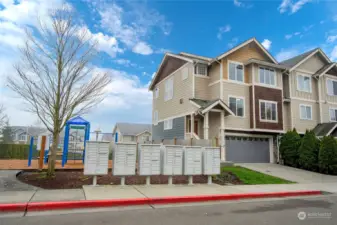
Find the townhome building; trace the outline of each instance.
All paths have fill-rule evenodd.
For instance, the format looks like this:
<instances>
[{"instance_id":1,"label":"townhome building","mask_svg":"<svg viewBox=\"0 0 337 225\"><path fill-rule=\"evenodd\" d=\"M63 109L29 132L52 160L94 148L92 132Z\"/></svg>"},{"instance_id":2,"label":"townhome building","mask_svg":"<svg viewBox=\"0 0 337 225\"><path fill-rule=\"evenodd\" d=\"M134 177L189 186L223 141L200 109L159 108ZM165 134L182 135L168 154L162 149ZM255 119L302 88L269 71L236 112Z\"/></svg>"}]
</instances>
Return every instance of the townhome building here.
<instances>
[{"instance_id":1,"label":"townhome building","mask_svg":"<svg viewBox=\"0 0 337 225\"><path fill-rule=\"evenodd\" d=\"M302 133L307 129L314 129L318 133L323 133L327 130L326 136L334 132L337 111L334 92L337 85L332 77L337 77L336 65L318 48L280 63L253 37L215 58L209 58L182 52L178 54L166 53L149 87L153 94L153 107L152 138L155 140L176 138L181 139L211 139L218 138L221 148L221 156L222 160L237 162L276 162L280 159L277 149L279 137L288 130L295 128Z\"/></svg>"}]
</instances>

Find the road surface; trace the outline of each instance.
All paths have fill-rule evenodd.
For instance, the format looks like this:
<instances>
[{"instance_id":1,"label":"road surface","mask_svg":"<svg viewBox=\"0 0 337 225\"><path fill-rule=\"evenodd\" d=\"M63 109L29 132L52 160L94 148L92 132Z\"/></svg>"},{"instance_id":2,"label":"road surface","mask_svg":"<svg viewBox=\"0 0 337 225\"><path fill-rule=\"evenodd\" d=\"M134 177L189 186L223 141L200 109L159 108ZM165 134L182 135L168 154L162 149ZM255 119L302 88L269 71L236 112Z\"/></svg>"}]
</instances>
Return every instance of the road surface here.
<instances>
[{"instance_id":1,"label":"road surface","mask_svg":"<svg viewBox=\"0 0 337 225\"><path fill-rule=\"evenodd\" d=\"M77 225L131 225L135 224L140 225L199 225L218 225L222 224L237 225L252 224L262 225L266 224L281 225L292 224L290 225L304 224L308 225L313 224L318 224L322 225L329 224L337 224L337 195L324 195L326 196L315 197L266 200L259 200L240 202L231 202L211 203L199 205L171 206L152 207L140 209L116 210L101 212L73 213L60 215L54 214L29 216L13 218L0 218L0 225L58 225L62 224Z\"/></svg>"}]
</instances>

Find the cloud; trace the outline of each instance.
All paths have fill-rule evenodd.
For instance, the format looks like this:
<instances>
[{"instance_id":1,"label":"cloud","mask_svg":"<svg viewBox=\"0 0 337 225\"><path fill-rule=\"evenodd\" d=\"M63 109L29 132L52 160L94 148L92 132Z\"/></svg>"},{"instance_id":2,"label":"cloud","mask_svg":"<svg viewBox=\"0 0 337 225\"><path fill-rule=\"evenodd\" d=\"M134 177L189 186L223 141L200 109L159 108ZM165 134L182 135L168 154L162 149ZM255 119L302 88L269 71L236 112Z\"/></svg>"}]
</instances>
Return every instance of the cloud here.
<instances>
[{"instance_id":1,"label":"cloud","mask_svg":"<svg viewBox=\"0 0 337 225\"><path fill-rule=\"evenodd\" d=\"M300 50L292 48L294 49L283 49L275 55L276 60L280 62L293 57L301 53L298 51Z\"/></svg>"},{"instance_id":2,"label":"cloud","mask_svg":"<svg viewBox=\"0 0 337 225\"><path fill-rule=\"evenodd\" d=\"M289 40L290 39L291 39L293 35L291 34L287 34L286 36L285 34L285 39Z\"/></svg>"},{"instance_id":3,"label":"cloud","mask_svg":"<svg viewBox=\"0 0 337 225\"><path fill-rule=\"evenodd\" d=\"M270 40L266 39L265 38L261 44L268 50L272 47L271 46L272 42Z\"/></svg>"},{"instance_id":4,"label":"cloud","mask_svg":"<svg viewBox=\"0 0 337 225\"><path fill-rule=\"evenodd\" d=\"M126 59L118 59L114 60L114 62L120 65L122 65L126 67L134 67L138 66L136 64L131 62L130 60Z\"/></svg>"},{"instance_id":5,"label":"cloud","mask_svg":"<svg viewBox=\"0 0 337 225\"><path fill-rule=\"evenodd\" d=\"M239 7L243 7L244 4L238 0L234 0L233 2L235 6Z\"/></svg>"},{"instance_id":6,"label":"cloud","mask_svg":"<svg viewBox=\"0 0 337 225\"><path fill-rule=\"evenodd\" d=\"M288 11L289 11L289 14L293 14L300 10L304 5L312 1L313 0L299 0L294 3L290 0L283 0L278 9L280 13L284 13Z\"/></svg>"},{"instance_id":7,"label":"cloud","mask_svg":"<svg viewBox=\"0 0 337 225\"><path fill-rule=\"evenodd\" d=\"M227 24L227 25L224 26L219 28L219 30L217 36L218 39L222 39L222 34L225 33L232 31L231 30L231 26Z\"/></svg>"},{"instance_id":8,"label":"cloud","mask_svg":"<svg viewBox=\"0 0 337 225\"><path fill-rule=\"evenodd\" d=\"M232 38L228 44L228 47L231 48L232 48L237 45L238 41L238 38L236 37L234 38Z\"/></svg>"},{"instance_id":9,"label":"cloud","mask_svg":"<svg viewBox=\"0 0 337 225\"><path fill-rule=\"evenodd\" d=\"M132 51L135 53L141 54L144 55L149 55L153 53L153 50L152 49L147 43L143 42L139 42L133 47Z\"/></svg>"},{"instance_id":10,"label":"cloud","mask_svg":"<svg viewBox=\"0 0 337 225\"><path fill-rule=\"evenodd\" d=\"M336 41L337 39L337 35L332 35L327 37L327 41L328 43L332 43Z\"/></svg>"},{"instance_id":11,"label":"cloud","mask_svg":"<svg viewBox=\"0 0 337 225\"><path fill-rule=\"evenodd\" d=\"M330 57L332 61L336 61L337 59L337 44L333 49L330 55Z\"/></svg>"}]
</instances>

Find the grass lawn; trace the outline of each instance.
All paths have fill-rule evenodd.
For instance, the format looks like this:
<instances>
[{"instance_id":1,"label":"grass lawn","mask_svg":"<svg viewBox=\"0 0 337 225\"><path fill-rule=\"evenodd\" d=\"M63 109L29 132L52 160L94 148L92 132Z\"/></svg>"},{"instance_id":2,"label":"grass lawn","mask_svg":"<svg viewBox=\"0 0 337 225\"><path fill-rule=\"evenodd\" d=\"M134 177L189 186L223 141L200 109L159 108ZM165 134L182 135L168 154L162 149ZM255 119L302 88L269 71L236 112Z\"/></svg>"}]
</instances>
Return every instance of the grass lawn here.
<instances>
[{"instance_id":1,"label":"grass lawn","mask_svg":"<svg viewBox=\"0 0 337 225\"><path fill-rule=\"evenodd\" d=\"M236 176L245 184L287 184L296 183L291 181L290 181L279 178L248 169L238 166L235 166L231 167L222 167L221 170L223 172L231 172Z\"/></svg>"}]
</instances>

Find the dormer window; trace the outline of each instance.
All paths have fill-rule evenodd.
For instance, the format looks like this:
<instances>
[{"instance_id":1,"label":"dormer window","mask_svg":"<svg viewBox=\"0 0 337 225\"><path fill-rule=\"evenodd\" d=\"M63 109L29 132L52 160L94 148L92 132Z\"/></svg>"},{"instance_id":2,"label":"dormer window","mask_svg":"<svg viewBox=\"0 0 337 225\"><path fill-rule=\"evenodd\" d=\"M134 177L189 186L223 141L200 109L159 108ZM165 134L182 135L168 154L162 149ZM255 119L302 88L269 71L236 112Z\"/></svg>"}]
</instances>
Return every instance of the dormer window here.
<instances>
[{"instance_id":1,"label":"dormer window","mask_svg":"<svg viewBox=\"0 0 337 225\"><path fill-rule=\"evenodd\" d=\"M194 73L197 75L200 75L207 76L207 65L201 64L197 64L196 66L195 64L194 71L195 69Z\"/></svg>"}]
</instances>

